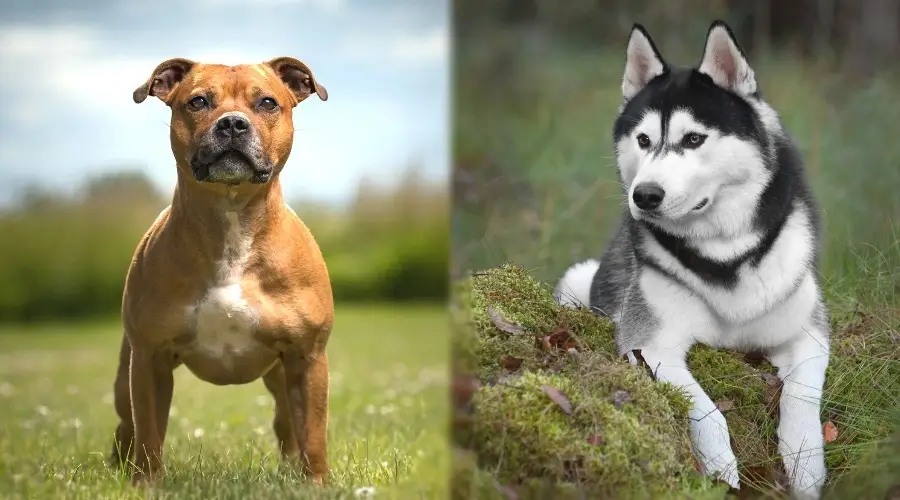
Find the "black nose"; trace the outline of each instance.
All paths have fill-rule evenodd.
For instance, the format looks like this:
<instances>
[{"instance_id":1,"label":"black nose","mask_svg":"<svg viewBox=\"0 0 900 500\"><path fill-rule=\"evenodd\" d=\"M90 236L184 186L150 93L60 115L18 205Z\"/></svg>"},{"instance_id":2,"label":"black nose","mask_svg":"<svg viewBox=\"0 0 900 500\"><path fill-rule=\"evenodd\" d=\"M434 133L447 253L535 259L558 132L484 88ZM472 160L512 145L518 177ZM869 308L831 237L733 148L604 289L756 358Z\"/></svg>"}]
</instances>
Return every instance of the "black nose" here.
<instances>
[{"instance_id":1,"label":"black nose","mask_svg":"<svg viewBox=\"0 0 900 500\"><path fill-rule=\"evenodd\" d=\"M228 115L220 118L216 124L216 133L226 137L234 138L246 132L250 128L250 124L248 120L242 117L234 115Z\"/></svg>"},{"instance_id":2,"label":"black nose","mask_svg":"<svg viewBox=\"0 0 900 500\"><path fill-rule=\"evenodd\" d=\"M635 187L632 197L637 207L643 210L653 210L659 207L664 199L665 193L661 186L655 183L644 183Z\"/></svg>"}]
</instances>

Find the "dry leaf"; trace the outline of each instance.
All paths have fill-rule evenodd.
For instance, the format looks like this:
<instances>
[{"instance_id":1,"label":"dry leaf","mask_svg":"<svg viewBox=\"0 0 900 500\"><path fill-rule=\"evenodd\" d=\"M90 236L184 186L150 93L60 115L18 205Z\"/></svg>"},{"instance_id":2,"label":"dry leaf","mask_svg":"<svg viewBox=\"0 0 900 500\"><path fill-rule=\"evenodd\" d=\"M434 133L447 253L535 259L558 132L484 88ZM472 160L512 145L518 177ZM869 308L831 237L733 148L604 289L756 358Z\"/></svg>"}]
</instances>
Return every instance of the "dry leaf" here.
<instances>
[{"instance_id":1,"label":"dry leaf","mask_svg":"<svg viewBox=\"0 0 900 500\"><path fill-rule=\"evenodd\" d=\"M543 349L548 351L552 349L552 347L550 343L550 336L543 336L540 341L541 342L541 346Z\"/></svg>"},{"instance_id":2,"label":"dry leaf","mask_svg":"<svg viewBox=\"0 0 900 500\"><path fill-rule=\"evenodd\" d=\"M602 436L597 434L590 434L587 438L587 442L592 445L595 446L600 446L604 444L604 440Z\"/></svg>"},{"instance_id":3,"label":"dry leaf","mask_svg":"<svg viewBox=\"0 0 900 500\"><path fill-rule=\"evenodd\" d=\"M542 385L541 388L550 398L553 402L557 404L567 415L571 415L572 411L572 405L568 398L559 390L549 385Z\"/></svg>"},{"instance_id":4,"label":"dry leaf","mask_svg":"<svg viewBox=\"0 0 900 500\"><path fill-rule=\"evenodd\" d=\"M515 371L519 369L524 361L523 358L520 358L512 356L506 356L500 360L500 364L501 368L505 370L511 371Z\"/></svg>"},{"instance_id":5,"label":"dry leaf","mask_svg":"<svg viewBox=\"0 0 900 500\"><path fill-rule=\"evenodd\" d=\"M548 336L548 342L550 346L567 352L570 349L578 349L579 345L566 328L559 328Z\"/></svg>"},{"instance_id":6,"label":"dry leaf","mask_svg":"<svg viewBox=\"0 0 900 500\"><path fill-rule=\"evenodd\" d=\"M734 405L733 401L727 399L723 399L716 402L716 406L720 412L726 412L734 409Z\"/></svg>"},{"instance_id":7,"label":"dry leaf","mask_svg":"<svg viewBox=\"0 0 900 500\"><path fill-rule=\"evenodd\" d=\"M487 309L488 314L493 324L502 331L512 334L521 334L525 332L525 329L508 321L499 314L492 306L488 306Z\"/></svg>"},{"instance_id":8,"label":"dry leaf","mask_svg":"<svg viewBox=\"0 0 900 500\"><path fill-rule=\"evenodd\" d=\"M618 390L613 393L611 398L613 403L616 408L620 408L626 404L630 403L632 399L630 395L627 391L623 390Z\"/></svg>"},{"instance_id":9,"label":"dry leaf","mask_svg":"<svg viewBox=\"0 0 900 500\"><path fill-rule=\"evenodd\" d=\"M767 388L764 394L764 401L768 411L773 414L778 410L782 386L782 381L775 374L764 373L759 376L767 383Z\"/></svg>"},{"instance_id":10,"label":"dry leaf","mask_svg":"<svg viewBox=\"0 0 900 500\"><path fill-rule=\"evenodd\" d=\"M839 434L838 429L832 421L828 420L823 425L824 443L828 444L836 440Z\"/></svg>"}]
</instances>

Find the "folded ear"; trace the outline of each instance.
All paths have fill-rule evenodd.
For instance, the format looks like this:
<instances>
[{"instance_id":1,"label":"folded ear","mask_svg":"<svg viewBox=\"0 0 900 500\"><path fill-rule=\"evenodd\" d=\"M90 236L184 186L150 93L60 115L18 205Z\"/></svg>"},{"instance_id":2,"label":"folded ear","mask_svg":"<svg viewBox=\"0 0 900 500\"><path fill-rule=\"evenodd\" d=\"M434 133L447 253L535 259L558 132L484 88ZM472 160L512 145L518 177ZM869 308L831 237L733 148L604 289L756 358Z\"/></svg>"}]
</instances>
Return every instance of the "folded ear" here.
<instances>
[{"instance_id":1,"label":"folded ear","mask_svg":"<svg viewBox=\"0 0 900 500\"><path fill-rule=\"evenodd\" d=\"M292 57L279 57L264 63L270 66L292 92L297 100L297 103L301 102L314 93L323 101L327 101L328 97L328 93L325 87L316 81L312 72L306 64Z\"/></svg>"},{"instance_id":2,"label":"folded ear","mask_svg":"<svg viewBox=\"0 0 900 500\"><path fill-rule=\"evenodd\" d=\"M137 88L133 93L133 99L135 103L141 103L149 96L156 96L165 103L176 86L182 81L184 77L196 63L190 60L182 58L174 58L160 63L153 71L151 75L146 82Z\"/></svg>"},{"instance_id":3,"label":"folded ear","mask_svg":"<svg viewBox=\"0 0 900 500\"><path fill-rule=\"evenodd\" d=\"M743 96L750 96L757 93L757 85L754 73L747 60L743 51L737 43L731 30L723 21L714 21L709 29L702 60L699 66L699 71L711 77L715 84L727 90Z\"/></svg>"},{"instance_id":4,"label":"folded ear","mask_svg":"<svg viewBox=\"0 0 900 500\"><path fill-rule=\"evenodd\" d=\"M658 51L649 34L644 27L636 23L631 30L626 50L626 63L622 86L623 95L625 100L629 100L641 90L653 79L666 71L666 64Z\"/></svg>"}]
</instances>

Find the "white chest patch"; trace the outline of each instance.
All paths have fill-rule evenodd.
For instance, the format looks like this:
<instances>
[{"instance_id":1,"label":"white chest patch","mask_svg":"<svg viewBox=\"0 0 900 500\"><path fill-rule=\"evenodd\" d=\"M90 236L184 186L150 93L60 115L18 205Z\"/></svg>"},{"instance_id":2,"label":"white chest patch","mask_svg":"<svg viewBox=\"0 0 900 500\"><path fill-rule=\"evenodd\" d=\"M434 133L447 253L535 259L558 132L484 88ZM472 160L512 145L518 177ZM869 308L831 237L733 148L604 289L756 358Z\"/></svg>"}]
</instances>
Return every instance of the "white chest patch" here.
<instances>
[{"instance_id":1,"label":"white chest patch","mask_svg":"<svg viewBox=\"0 0 900 500\"><path fill-rule=\"evenodd\" d=\"M801 280L809 271L809 264L812 257L812 238L807 210L799 204L788 218L778 238L757 267L745 264L739 269L737 285L731 290L707 283L686 269L656 242L648 239L646 250L663 266L670 272L681 279L692 291L702 297L709 306L723 319L738 324L757 319L773 309L795 291ZM753 239L734 241L735 248L730 252L721 244L704 245L701 250L708 258L727 257L736 250L745 251Z\"/></svg>"},{"instance_id":2,"label":"white chest patch","mask_svg":"<svg viewBox=\"0 0 900 500\"><path fill-rule=\"evenodd\" d=\"M223 361L227 365L231 365L234 359L252 348L256 344L253 333L258 321L258 313L243 297L242 284L245 267L250 254L252 236L240 223L237 212L225 212L226 228L222 255L217 264L215 281L201 300L196 304L188 308L188 316L194 326L195 340L193 346L207 356L214 357Z\"/></svg>"}]
</instances>

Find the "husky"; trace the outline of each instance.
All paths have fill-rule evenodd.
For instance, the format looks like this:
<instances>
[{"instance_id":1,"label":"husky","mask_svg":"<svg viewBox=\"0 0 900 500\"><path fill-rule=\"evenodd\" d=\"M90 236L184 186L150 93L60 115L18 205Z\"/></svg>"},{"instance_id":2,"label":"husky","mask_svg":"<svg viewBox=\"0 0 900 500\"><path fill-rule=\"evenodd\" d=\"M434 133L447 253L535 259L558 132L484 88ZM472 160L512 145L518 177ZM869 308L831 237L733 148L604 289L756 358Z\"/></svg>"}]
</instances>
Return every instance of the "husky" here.
<instances>
[{"instance_id":1,"label":"husky","mask_svg":"<svg viewBox=\"0 0 900 500\"><path fill-rule=\"evenodd\" d=\"M820 224L817 209L807 184L799 151L781 125L778 115L761 96L754 73L728 25L718 20L709 27L700 65L690 68L668 65L644 27L635 24L628 39L622 88L623 98L613 129L615 157L627 204L617 231L600 259L577 263L566 271L553 293L560 305L588 308L615 323L617 351L634 364L645 363L655 378L684 389L693 402L690 412L692 448L704 472L740 488L737 461L730 442L726 419L689 371L685 355L695 343L744 352L762 352L777 369L783 384L777 433L779 449L795 497L819 498L826 474L820 406L829 354L829 324L817 273Z\"/></svg>"}]
</instances>

